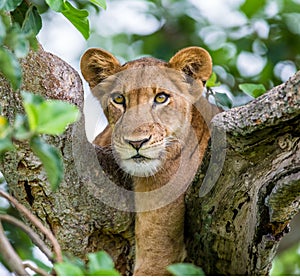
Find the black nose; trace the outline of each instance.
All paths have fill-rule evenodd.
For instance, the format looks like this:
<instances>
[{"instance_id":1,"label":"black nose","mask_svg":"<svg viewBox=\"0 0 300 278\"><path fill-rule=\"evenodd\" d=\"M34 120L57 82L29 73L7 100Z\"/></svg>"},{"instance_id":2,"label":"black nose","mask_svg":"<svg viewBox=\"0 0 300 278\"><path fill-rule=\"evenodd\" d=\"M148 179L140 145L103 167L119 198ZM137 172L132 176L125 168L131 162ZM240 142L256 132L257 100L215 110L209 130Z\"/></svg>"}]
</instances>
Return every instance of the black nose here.
<instances>
[{"instance_id":1,"label":"black nose","mask_svg":"<svg viewBox=\"0 0 300 278\"><path fill-rule=\"evenodd\" d=\"M150 137L142 139L143 140L132 141L134 140L129 140L125 139L126 142L131 145L134 149L139 150L142 146L144 144L150 140L151 139L151 135Z\"/></svg>"}]
</instances>

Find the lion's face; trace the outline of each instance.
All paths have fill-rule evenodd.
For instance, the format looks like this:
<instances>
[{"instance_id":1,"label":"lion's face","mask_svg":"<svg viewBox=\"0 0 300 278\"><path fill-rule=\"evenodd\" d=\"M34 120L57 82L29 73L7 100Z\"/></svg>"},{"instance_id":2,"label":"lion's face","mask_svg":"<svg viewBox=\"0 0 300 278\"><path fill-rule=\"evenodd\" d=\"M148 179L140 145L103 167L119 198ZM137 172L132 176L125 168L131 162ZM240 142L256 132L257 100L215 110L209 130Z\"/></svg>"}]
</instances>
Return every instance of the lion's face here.
<instances>
[{"instance_id":1,"label":"lion's face","mask_svg":"<svg viewBox=\"0 0 300 278\"><path fill-rule=\"evenodd\" d=\"M200 95L203 89L203 82L209 77L211 70L210 58L205 56L206 60L201 59L201 66L188 56L189 63L184 65L176 55L167 63L151 58L146 58L128 63L121 67L115 64L115 60L110 60L110 67L115 69L104 78L97 79L103 72L94 70L104 61L99 59L100 55L97 50L93 55L86 57L87 61L82 60L82 70L83 74L90 84L93 94L99 99L112 131L111 144L116 160L124 171L134 176L146 177L151 176L161 169L167 159L174 159L180 155L181 150L185 147L186 137L190 135L193 105ZM197 77L197 70L207 68L208 66L209 72L202 73L201 78ZM89 78L84 69L89 61ZM201 49L201 55L208 54ZM94 78L90 79L92 70ZM188 53L183 52L180 57Z\"/></svg>"}]
</instances>

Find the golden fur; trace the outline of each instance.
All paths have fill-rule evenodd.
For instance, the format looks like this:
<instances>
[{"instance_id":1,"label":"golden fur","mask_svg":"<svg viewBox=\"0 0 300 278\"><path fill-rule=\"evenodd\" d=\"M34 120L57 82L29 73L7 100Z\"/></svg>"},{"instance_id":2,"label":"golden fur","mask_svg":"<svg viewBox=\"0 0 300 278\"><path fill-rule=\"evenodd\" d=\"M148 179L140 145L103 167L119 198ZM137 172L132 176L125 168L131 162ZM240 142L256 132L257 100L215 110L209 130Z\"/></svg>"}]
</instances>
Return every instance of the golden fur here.
<instances>
[{"instance_id":1,"label":"golden fur","mask_svg":"<svg viewBox=\"0 0 300 278\"><path fill-rule=\"evenodd\" d=\"M201 162L210 137L209 130L206 123L216 114L217 110L208 104L201 95L205 81L211 76L212 64L210 56L204 49L197 47L189 47L178 52L167 62L151 58L143 58L120 65L116 58L108 52L97 48L89 49L83 56L81 60L81 70L93 93L101 103L109 123L105 130L95 138L94 143L101 146L111 148L115 159L123 170L132 176L136 195L135 201L137 210L135 227L136 243L136 259L134 275L167 275L166 267L170 264L183 261L185 257L184 232L184 191L192 180ZM153 192L162 192L154 198L150 197ZM165 185L169 185L171 189L165 189ZM157 202L162 202L158 207Z\"/></svg>"}]
</instances>

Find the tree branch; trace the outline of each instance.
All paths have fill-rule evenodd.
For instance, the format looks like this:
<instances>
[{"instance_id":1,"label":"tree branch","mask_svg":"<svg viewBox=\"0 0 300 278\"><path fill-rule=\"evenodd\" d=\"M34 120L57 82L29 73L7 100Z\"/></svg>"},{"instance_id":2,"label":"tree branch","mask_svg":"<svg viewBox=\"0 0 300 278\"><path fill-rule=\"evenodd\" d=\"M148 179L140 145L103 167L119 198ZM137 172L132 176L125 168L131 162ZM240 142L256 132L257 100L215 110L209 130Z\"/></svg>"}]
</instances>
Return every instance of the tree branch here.
<instances>
[{"instance_id":1,"label":"tree branch","mask_svg":"<svg viewBox=\"0 0 300 278\"><path fill-rule=\"evenodd\" d=\"M17 275L25 276L29 275L26 271L23 265L23 263L21 259L15 251L14 249L9 242L9 241L5 235L4 232L1 221L0 222L0 246L1 254L4 260L7 264L12 272L13 272Z\"/></svg>"},{"instance_id":2,"label":"tree branch","mask_svg":"<svg viewBox=\"0 0 300 278\"><path fill-rule=\"evenodd\" d=\"M0 190L0 195L5 198L12 203L19 212L23 215L34 225L46 236L51 243L52 244L55 256L55 261L58 262L62 262L62 255L60 246L57 240L54 236L49 229L48 229L40 222L38 218L31 213L25 206L21 204L14 198L8 194Z\"/></svg>"},{"instance_id":3,"label":"tree branch","mask_svg":"<svg viewBox=\"0 0 300 278\"><path fill-rule=\"evenodd\" d=\"M27 267L33 271L37 274L43 276L50 276L49 273L48 273L45 271L37 267L34 267L32 264L28 263L23 263L23 266L26 268Z\"/></svg>"},{"instance_id":4,"label":"tree branch","mask_svg":"<svg viewBox=\"0 0 300 278\"><path fill-rule=\"evenodd\" d=\"M267 275L280 241L284 234L288 232L288 224L300 209L299 201L300 191L300 101L300 71L286 83L274 88L259 98L242 107L236 108L217 115L212 122L214 128L224 135L223 142L224 151L218 150L217 154L225 156L223 164L217 164L216 168L222 174L214 178L215 184L207 184L211 179L204 179L204 175L213 175L218 171L207 173L207 166L214 149L210 148L200 171L187 195L187 243L190 260L203 267L206 274L239 275ZM199 191L207 187L211 190L199 197Z\"/></svg>"},{"instance_id":5,"label":"tree branch","mask_svg":"<svg viewBox=\"0 0 300 278\"><path fill-rule=\"evenodd\" d=\"M45 254L50 261L53 261L53 255L51 251L49 249L36 233L29 227L24 224L24 223L13 217L9 215L1 214L0 215L0 221L5 221L10 223L18 227L24 231L31 239L36 246Z\"/></svg>"}]
</instances>

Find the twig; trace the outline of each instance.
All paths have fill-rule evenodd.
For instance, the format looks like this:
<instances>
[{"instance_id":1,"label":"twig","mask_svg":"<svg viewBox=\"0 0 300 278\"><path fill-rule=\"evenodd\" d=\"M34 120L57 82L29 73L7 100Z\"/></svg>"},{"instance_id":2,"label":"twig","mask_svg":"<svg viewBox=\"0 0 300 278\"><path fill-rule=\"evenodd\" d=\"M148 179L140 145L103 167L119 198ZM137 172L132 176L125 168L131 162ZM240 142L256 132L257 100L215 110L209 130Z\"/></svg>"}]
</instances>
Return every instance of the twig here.
<instances>
[{"instance_id":1,"label":"twig","mask_svg":"<svg viewBox=\"0 0 300 278\"><path fill-rule=\"evenodd\" d=\"M16 275L25 276L29 275L26 271L24 267L21 259L15 251L14 249L5 235L2 225L2 224L0 220L0 245L1 255L9 267L11 271L13 271Z\"/></svg>"},{"instance_id":2,"label":"twig","mask_svg":"<svg viewBox=\"0 0 300 278\"><path fill-rule=\"evenodd\" d=\"M62 256L62 254L60 246L57 240L50 230L43 225L38 218L29 211L25 206L21 204L13 197L6 193L1 190L0 191L0 195L5 198L12 203L19 212L20 212L30 221L46 236L53 246L53 250L55 255L55 258L57 262L61 262L63 261Z\"/></svg>"},{"instance_id":3,"label":"twig","mask_svg":"<svg viewBox=\"0 0 300 278\"><path fill-rule=\"evenodd\" d=\"M51 251L50 250L40 238L37 233L36 233L29 227L19 220L9 215L5 214L0 214L0 220L8 222L18 227L24 231L31 239L34 244L45 254L50 261L54 260L53 259L53 255Z\"/></svg>"},{"instance_id":4,"label":"twig","mask_svg":"<svg viewBox=\"0 0 300 278\"><path fill-rule=\"evenodd\" d=\"M45 271L39 268L34 266L28 262L25 262L24 264L23 262L23 266L26 268L27 267L34 271L35 273L40 275L43 276L50 276L48 275L50 274Z\"/></svg>"}]
</instances>

